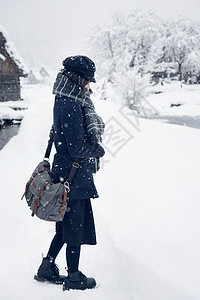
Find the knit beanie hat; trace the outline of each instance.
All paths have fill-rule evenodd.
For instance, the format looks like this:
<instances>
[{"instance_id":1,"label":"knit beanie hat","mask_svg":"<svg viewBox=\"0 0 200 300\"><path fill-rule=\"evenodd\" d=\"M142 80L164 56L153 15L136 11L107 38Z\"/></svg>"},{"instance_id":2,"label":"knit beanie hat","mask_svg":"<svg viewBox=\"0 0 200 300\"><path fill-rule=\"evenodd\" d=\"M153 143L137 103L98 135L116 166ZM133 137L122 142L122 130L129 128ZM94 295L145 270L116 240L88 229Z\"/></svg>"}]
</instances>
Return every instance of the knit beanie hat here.
<instances>
[{"instance_id":1,"label":"knit beanie hat","mask_svg":"<svg viewBox=\"0 0 200 300\"><path fill-rule=\"evenodd\" d=\"M86 56L76 55L78 56L71 56L66 58L62 63L64 67L67 71L73 71L81 75L91 82L96 82L95 77L94 79L94 74L96 70L94 62L89 58Z\"/></svg>"}]
</instances>

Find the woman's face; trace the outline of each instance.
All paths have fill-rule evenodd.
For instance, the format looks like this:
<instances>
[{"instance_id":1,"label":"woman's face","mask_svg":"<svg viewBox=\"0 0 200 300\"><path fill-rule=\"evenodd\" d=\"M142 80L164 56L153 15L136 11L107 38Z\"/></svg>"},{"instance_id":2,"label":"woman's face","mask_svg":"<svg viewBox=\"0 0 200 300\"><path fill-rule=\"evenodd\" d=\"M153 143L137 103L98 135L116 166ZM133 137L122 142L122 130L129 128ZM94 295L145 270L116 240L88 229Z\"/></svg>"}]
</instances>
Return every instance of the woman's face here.
<instances>
[{"instance_id":1,"label":"woman's face","mask_svg":"<svg viewBox=\"0 0 200 300\"><path fill-rule=\"evenodd\" d=\"M88 82L89 83L85 86L89 91L90 87L90 82Z\"/></svg>"}]
</instances>

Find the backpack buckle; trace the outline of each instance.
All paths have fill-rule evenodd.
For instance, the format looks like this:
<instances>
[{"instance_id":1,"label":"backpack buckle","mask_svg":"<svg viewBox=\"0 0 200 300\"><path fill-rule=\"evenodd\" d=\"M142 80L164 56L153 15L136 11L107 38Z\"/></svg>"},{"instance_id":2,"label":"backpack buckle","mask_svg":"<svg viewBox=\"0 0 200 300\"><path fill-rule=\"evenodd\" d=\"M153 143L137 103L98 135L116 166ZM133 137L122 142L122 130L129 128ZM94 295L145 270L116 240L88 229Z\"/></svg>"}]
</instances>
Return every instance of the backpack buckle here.
<instances>
[{"instance_id":1,"label":"backpack buckle","mask_svg":"<svg viewBox=\"0 0 200 300\"><path fill-rule=\"evenodd\" d=\"M80 167L80 164L77 162L73 162L72 165L73 167L78 168Z\"/></svg>"},{"instance_id":2,"label":"backpack buckle","mask_svg":"<svg viewBox=\"0 0 200 300\"><path fill-rule=\"evenodd\" d=\"M68 192L70 191L70 185L68 181L65 181L64 184L65 191Z\"/></svg>"}]
</instances>

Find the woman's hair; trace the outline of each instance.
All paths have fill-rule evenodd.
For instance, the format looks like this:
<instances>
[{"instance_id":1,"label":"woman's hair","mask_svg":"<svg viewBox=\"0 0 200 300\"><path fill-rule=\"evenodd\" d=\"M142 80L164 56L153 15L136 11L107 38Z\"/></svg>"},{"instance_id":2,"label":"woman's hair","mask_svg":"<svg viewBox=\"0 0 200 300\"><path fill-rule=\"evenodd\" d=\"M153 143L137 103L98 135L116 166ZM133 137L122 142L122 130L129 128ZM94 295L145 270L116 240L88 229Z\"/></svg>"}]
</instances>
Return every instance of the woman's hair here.
<instances>
[{"instance_id":1,"label":"woman's hair","mask_svg":"<svg viewBox=\"0 0 200 300\"><path fill-rule=\"evenodd\" d=\"M82 91L82 99L86 98L85 97L85 88L86 86L89 82L86 78L81 75L78 74L72 71L67 71L65 68L64 70L63 68L62 73L69 78L72 82L76 84L80 87L81 87ZM91 89L89 89L89 92L92 94L93 93Z\"/></svg>"}]
</instances>

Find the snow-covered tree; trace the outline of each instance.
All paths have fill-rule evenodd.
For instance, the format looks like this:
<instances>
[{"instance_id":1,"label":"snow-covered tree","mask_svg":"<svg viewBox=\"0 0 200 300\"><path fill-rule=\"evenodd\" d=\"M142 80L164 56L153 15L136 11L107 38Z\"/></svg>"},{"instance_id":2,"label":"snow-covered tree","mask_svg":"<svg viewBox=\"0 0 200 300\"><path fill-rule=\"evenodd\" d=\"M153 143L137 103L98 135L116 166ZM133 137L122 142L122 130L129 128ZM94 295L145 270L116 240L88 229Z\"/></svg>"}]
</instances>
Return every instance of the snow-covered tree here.
<instances>
[{"instance_id":1,"label":"snow-covered tree","mask_svg":"<svg viewBox=\"0 0 200 300\"><path fill-rule=\"evenodd\" d=\"M185 73L188 72L193 72L197 73L200 72L200 50L199 52L193 51L189 53L186 60L185 61L183 66L183 70Z\"/></svg>"},{"instance_id":2,"label":"snow-covered tree","mask_svg":"<svg viewBox=\"0 0 200 300\"><path fill-rule=\"evenodd\" d=\"M88 37L87 44L89 45L89 49L91 49L92 54L95 58L96 63L98 67L98 74L101 78L105 77L109 80L111 80L114 67L115 66L114 59L115 56L113 50L113 33L111 28L109 24L104 26L97 26L93 28L89 38Z\"/></svg>"},{"instance_id":3,"label":"snow-covered tree","mask_svg":"<svg viewBox=\"0 0 200 300\"><path fill-rule=\"evenodd\" d=\"M159 61L172 61L177 63L178 71L179 75L179 79L182 80L183 66L187 59L190 53L194 51L196 52L200 51L199 44L199 32L200 28L198 23L192 20L182 16L177 19L174 19L166 22L165 27L166 25L166 35L162 41L163 43L162 54Z\"/></svg>"},{"instance_id":4,"label":"snow-covered tree","mask_svg":"<svg viewBox=\"0 0 200 300\"><path fill-rule=\"evenodd\" d=\"M114 72L125 72L130 68L134 67L141 70L145 67L148 60L152 44L163 35L163 31L164 29L160 20L154 13L150 12L146 13L138 11L126 14L117 13L112 17L112 24L95 28L91 36L89 43L99 67L99 74L103 76L108 73L110 78Z\"/></svg>"},{"instance_id":5,"label":"snow-covered tree","mask_svg":"<svg viewBox=\"0 0 200 300\"><path fill-rule=\"evenodd\" d=\"M102 98L105 99L106 97L105 87L108 83L113 85L113 89L123 85L126 91L127 103L128 107L136 107L141 99L142 102L144 94L140 92L144 89L144 81L147 88L148 82L144 80L138 80L153 70L155 66L164 62L176 64L180 79L182 79L183 67L191 65L192 55L193 52L193 61L198 69L198 58L194 59L194 52L197 58L200 52L200 23L189 19L185 17L181 17L177 19L167 21L163 21L153 12L134 11L129 13L115 13L112 18L112 22L106 26L96 27L90 35L89 45L92 50L92 55L95 59L97 66L97 73L99 78L103 83L102 87L103 94ZM126 84L124 84L124 78L126 78Z\"/></svg>"}]
</instances>

